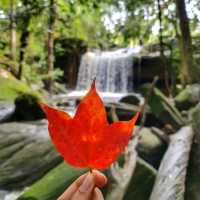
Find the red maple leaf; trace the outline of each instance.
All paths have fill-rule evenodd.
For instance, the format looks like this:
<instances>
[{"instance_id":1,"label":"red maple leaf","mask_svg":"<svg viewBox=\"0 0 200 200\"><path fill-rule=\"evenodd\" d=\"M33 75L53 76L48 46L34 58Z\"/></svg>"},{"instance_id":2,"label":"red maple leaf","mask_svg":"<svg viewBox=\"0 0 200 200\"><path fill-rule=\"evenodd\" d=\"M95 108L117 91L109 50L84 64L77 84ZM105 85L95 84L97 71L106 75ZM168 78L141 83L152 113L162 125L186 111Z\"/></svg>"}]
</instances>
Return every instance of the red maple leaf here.
<instances>
[{"instance_id":1,"label":"red maple leaf","mask_svg":"<svg viewBox=\"0 0 200 200\"><path fill-rule=\"evenodd\" d=\"M129 121L124 121L116 122L109 124L107 120L106 113L103 103L96 90L95 82L94 80L90 90L86 95L81 101L73 118L69 115L63 111L53 108L45 104L41 104L43 109L46 114L49 124L48 128L52 141L59 153L63 156L65 161L72 165L76 167L96 169L102 169L107 167L112 164L113 161L117 159L127 144L132 134L133 128L138 117L140 113L136 113L134 117Z\"/></svg>"}]
</instances>

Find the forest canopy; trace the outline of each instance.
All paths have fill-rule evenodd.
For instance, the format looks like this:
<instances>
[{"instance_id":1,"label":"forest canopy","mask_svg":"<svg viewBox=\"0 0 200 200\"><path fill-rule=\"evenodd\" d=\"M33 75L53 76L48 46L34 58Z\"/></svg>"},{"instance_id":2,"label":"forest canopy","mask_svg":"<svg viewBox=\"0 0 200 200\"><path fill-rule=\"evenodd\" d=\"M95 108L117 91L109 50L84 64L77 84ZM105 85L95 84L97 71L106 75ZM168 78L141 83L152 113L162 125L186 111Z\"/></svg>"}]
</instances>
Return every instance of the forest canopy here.
<instances>
[{"instance_id":1,"label":"forest canopy","mask_svg":"<svg viewBox=\"0 0 200 200\"><path fill-rule=\"evenodd\" d=\"M91 49L99 48L102 49L109 49L115 47L125 47L137 45L145 45L160 44L161 54L164 54L165 49L173 50L173 56L174 60L182 60L174 63L172 68L180 77L183 82L194 82L199 81L199 68L197 63L199 59L194 59L194 57L199 57L200 29L200 2L196 0L185 1L177 0L144 0L140 1L126 0L102 0L98 1L92 0L11 0L0 0L0 65L8 69L19 79L23 78L29 83L47 79L50 85L50 80L63 74L59 69L54 70L55 54L61 54L65 50L59 42L70 39L70 49L74 45L82 43L81 45ZM193 70L188 70L189 66Z\"/></svg>"}]
</instances>

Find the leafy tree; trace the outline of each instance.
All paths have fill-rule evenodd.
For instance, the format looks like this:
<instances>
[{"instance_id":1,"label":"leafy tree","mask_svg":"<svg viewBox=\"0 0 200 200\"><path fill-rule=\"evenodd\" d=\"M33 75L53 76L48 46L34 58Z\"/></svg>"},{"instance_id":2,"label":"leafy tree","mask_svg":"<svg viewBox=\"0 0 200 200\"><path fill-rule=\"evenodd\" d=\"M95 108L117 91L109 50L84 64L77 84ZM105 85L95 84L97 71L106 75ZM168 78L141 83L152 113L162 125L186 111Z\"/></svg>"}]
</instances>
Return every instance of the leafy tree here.
<instances>
[{"instance_id":1,"label":"leafy tree","mask_svg":"<svg viewBox=\"0 0 200 200\"><path fill-rule=\"evenodd\" d=\"M182 63L183 67L182 74L182 78L184 82L195 82L200 80L199 75L200 77L200 71L197 67L197 65L195 65L193 57L193 53L192 40L190 30L189 20L187 15L186 8L185 0L176 0L176 7L179 20L179 24L181 33L181 45Z\"/></svg>"},{"instance_id":2,"label":"leafy tree","mask_svg":"<svg viewBox=\"0 0 200 200\"><path fill-rule=\"evenodd\" d=\"M19 51L20 49L19 56L19 68L17 76L20 80L22 78L23 64L25 53L26 48L28 43L28 40L30 33L29 27L31 19L34 16L40 15L44 8L44 5L42 1L38 0L20 0L21 6L19 6L17 15L19 22L19 26L21 31L20 40L20 44Z\"/></svg>"}]
</instances>

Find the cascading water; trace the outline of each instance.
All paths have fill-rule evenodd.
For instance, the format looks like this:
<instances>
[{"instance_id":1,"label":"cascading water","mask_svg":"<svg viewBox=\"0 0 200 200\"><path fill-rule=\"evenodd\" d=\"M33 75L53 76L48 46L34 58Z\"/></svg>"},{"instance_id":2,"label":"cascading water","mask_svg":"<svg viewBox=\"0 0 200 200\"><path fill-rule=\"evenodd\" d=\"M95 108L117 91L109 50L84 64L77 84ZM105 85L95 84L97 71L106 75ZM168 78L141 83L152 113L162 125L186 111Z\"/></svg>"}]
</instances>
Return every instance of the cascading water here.
<instances>
[{"instance_id":1,"label":"cascading water","mask_svg":"<svg viewBox=\"0 0 200 200\"><path fill-rule=\"evenodd\" d=\"M136 49L121 49L116 51L104 52L96 52L98 53L90 52L86 53L82 58L81 63L78 75L77 88L75 88L79 91L88 89L93 79L96 78L96 84L99 91L106 92L112 92L125 93L133 91L133 82L134 78L133 63L134 53L136 53Z\"/></svg>"}]
</instances>

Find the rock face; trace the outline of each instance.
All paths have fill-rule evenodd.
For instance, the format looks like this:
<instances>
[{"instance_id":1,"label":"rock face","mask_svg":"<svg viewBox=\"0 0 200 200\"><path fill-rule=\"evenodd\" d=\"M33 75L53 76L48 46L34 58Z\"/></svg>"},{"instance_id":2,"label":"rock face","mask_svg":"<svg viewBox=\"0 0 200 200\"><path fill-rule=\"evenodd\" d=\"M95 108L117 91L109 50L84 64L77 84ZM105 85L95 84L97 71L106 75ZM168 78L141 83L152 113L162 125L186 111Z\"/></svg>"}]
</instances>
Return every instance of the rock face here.
<instances>
[{"instance_id":1,"label":"rock face","mask_svg":"<svg viewBox=\"0 0 200 200\"><path fill-rule=\"evenodd\" d=\"M200 124L200 104L198 104L192 111L191 118L192 116L192 123L193 129L195 134L193 143L192 147L190 160L188 170L186 182L186 192L185 199L188 200L199 200L200 198L200 189L199 191L200 185L200 130L199 132Z\"/></svg>"},{"instance_id":2,"label":"rock face","mask_svg":"<svg viewBox=\"0 0 200 200\"><path fill-rule=\"evenodd\" d=\"M87 44L82 40L75 38L67 38L63 37L61 38L57 38L55 41L55 68L60 68L64 71L64 75L63 80L69 87L75 87L76 83L79 66L81 58L81 55L85 53L87 49Z\"/></svg>"},{"instance_id":3,"label":"rock face","mask_svg":"<svg viewBox=\"0 0 200 200\"><path fill-rule=\"evenodd\" d=\"M139 86L143 83L153 82L152 81L154 76L159 76L159 80L158 83L160 86L164 86L164 76L165 78L163 67L163 61L159 54L154 54L144 53L147 55L142 55L138 57L134 57L134 84L135 86Z\"/></svg>"},{"instance_id":4,"label":"rock face","mask_svg":"<svg viewBox=\"0 0 200 200\"><path fill-rule=\"evenodd\" d=\"M47 129L47 125L46 121L39 121L32 123L16 123L18 122L6 123L0 124L0 187L2 189L13 189L20 188L29 184L41 177L45 173L60 162L62 160L60 156L55 152L54 148L49 140Z\"/></svg>"}]
</instances>

